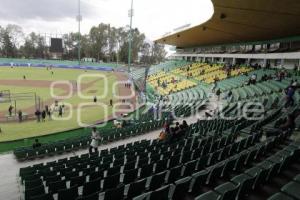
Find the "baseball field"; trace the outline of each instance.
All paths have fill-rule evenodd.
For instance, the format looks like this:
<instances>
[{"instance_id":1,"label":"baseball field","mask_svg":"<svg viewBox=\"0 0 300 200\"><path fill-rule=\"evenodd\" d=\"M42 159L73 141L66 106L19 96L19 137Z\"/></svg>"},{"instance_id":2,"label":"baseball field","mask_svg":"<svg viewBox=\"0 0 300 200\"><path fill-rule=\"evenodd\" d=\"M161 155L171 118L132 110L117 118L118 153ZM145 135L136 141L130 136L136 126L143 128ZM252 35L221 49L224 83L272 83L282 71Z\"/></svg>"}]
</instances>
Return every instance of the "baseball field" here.
<instances>
[{"instance_id":1,"label":"baseball field","mask_svg":"<svg viewBox=\"0 0 300 200\"><path fill-rule=\"evenodd\" d=\"M0 137L0 142L9 141L42 136L90 125L110 119L116 111L116 107L110 105L110 99L115 104L122 100L115 97L121 95L131 94L131 90L123 86L123 84L116 84L117 81L127 81L127 76L120 72L110 72L92 70L49 68L27 67L0 67L0 91L6 91L0 98L0 126L1 130ZM37 109L42 112L47 105L51 112L50 116L46 116L45 120L37 121L35 113ZM19 123L18 112L21 111L23 121ZM59 117L59 107L63 106L63 114ZM13 108L11 116L8 110L11 105ZM94 102L94 96L97 96L97 103Z\"/></svg>"}]
</instances>

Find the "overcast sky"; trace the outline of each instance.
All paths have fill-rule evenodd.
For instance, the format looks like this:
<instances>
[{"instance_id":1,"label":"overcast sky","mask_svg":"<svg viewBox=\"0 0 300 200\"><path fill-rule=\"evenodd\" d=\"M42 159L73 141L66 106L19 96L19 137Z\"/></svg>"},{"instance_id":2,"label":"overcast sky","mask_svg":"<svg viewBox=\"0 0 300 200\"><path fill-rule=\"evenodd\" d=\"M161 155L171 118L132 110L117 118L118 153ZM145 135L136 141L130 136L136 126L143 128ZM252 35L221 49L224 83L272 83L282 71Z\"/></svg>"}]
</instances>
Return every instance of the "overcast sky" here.
<instances>
[{"instance_id":1,"label":"overcast sky","mask_svg":"<svg viewBox=\"0 0 300 200\"><path fill-rule=\"evenodd\" d=\"M25 33L33 31L43 34L45 33L52 34L61 34L73 31L74 33L78 30L75 18L78 11L78 0L0 0L0 25L5 26L10 23L20 25ZM195 24L199 24L209 19L213 12L213 7L210 0L134 0L134 13L133 26L138 28L145 33L148 39L153 40L176 28L189 23ZM81 7L83 19L82 24L82 32L87 34L91 27L100 23L109 23L117 27L129 25L128 11L130 7L131 0L81 0Z\"/></svg>"}]
</instances>

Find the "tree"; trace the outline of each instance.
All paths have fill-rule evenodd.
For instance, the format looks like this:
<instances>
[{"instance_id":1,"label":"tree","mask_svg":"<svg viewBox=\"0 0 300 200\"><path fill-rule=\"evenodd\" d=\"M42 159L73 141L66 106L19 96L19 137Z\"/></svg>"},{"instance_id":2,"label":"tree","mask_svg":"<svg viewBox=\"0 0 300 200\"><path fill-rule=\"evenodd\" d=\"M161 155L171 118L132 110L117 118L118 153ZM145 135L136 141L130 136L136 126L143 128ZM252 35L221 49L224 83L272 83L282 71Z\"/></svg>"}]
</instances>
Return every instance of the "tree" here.
<instances>
[{"instance_id":1,"label":"tree","mask_svg":"<svg viewBox=\"0 0 300 200\"><path fill-rule=\"evenodd\" d=\"M38 35L36 39L36 56L39 58L45 58L46 56L46 52L47 50L45 38L39 35Z\"/></svg>"},{"instance_id":2,"label":"tree","mask_svg":"<svg viewBox=\"0 0 300 200\"><path fill-rule=\"evenodd\" d=\"M152 64L159 63L163 61L167 53L164 48L164 45L158 44L159 43L154 43L152 47Z\"/></svg>"},{"instance_id":3,"label":"tree","mask_svg":"<svg viewBox=\"0 0 300 200\"><path fill-rule=\"evenodd\" d=\"M144 64L150 64L152 63L151 52L151 45L147 42L145 42L142 47L141 50L141 55L140 62Z\"/></svg>"},{"instance_id":4,"label":"tree","mask_svg":"<svg viewBox=\"0 0 300 200\"><path fill-rule=\"evenodd\" d=\"M109 25L101 23L96 28L95 26L91 28L89 35L90 42L92 49L92 56L98 60L103 60L105 56L104 51L108 44L109 26Z\"/></svg>"},{"instance_id":5,"label":"tree","mask_svg":"<svg viewBox=\"0 0 300 200\"><path fill-rule=\"evenodd\" d=\"M20 47L21 43L24 39L24 34L21 27L17 25L13 24L9 24L6 26L6 30L10 37L14 46L19 47Z\"/></svg>"},{"instance_id":6,"label":"tree","mask_svg":"<svg viewBox=\"0 0 300 200\"><path fill-rule=\"evenodd\" d=\"M20 50L25 57L26 58L32 58L34 55L34 51L35 51L33 42L29 39L25 39L25 43L24 44L21 48Z\"/></svg>"},{"instance_id":7,"label":"tree","mask_svg":"<svg viewBox=\"0 0 300 200\"><path fill-rule=\"evenodd\" d=\"M4 30L0 25L0 55L3 56L3 40Z\"/></svg>"},{"instance_id":8,"label":"tree","mask_svg":"<svg viewBox=\"0 0 300 200\"><path fill-rule=\"evenodd\" d=\"M33 32L29 34L25 39L24 45L20 47L20 52L22 52L23 56L25 56L27 58L44 58L46 54L46 48L45 39L41 36L36 34L36 33Z\"/></svg>"},{"instance_id":9,"label":"tree","mask_svg":"<svg viewBox=\"0 0 300 200\"><path fill-rule=\"evenodd\" d=\"M132 54L131 52L132 59L131 57L132 62L137 62L138 60L138 55L141 50L144 43L145 37L145 35L140 33L138 29L133 29L132 32L132 50L131 48ZM121 45L120 50L120 57L122 62L128 63L128 58L129 40L129 30L126 30L124 35L123 33L122 35L123 39L125 42Z\"/></svg>"},{"instance_id":10,"label":"tree","mask_svg":"<svg viewBox=\"0 0 300 200\"><path fill-rule=\"evenodd\" d=\"M108 42L108 51L109 61L111 62L116 61L116 55L118 43L118 35L117 37L118 32L116 28L114 27L109 27Z\"/></svg>"},{"instance_id":11,"label":"tree","mask_svg":"<svg viewBox=\"0 0 300 200\"><path fill-rule=\"evenodd\" d=\"M5 29L2 34L3 51L3 55L6 57L15 57L16 52L15 51L15 46L14 46L11 38L9 34Z\"/></svg>"},{"instance_id":12,"label":"tree","mask_svg":"<svg viewBox=\"0 0 300 200\"><path fill-rule=\"evenodd\" d=\"M78 33L71 33L67 34L64 34L63 37L62 37L65 48L64 60L65 59L76 59L78 55L77 56L78 50Z\"/></svg>"},{"instance_id":13,"label":"tree","mask_svg":"<svg viewBox=\"0 0 300 200\"><path fill-rule=\"evenodd\" d=\"M80 35L81 41L81 58L86 57L95 58L99 61L113 62L118 61L128 63L129 31L129 27L121 27L119 28L113 27L109 24L100 23L98 26L93 26L87 35ZM20 26L8 24L5 28L0 27L0 55L8 57L15 57L20 56L28 58L47 58L47 47L45 38L33 32L25 36ZM152 44L152 42L146 41L146 36L137 29L132 29L132 62L141 62L145 64L149 64L161 62L166 54L162 45ZM78 43L79 33L73 33L63 34L64 53L63 56L64 59L73 60L77 60L78 56Z\"/></svg>"}]
</instances>

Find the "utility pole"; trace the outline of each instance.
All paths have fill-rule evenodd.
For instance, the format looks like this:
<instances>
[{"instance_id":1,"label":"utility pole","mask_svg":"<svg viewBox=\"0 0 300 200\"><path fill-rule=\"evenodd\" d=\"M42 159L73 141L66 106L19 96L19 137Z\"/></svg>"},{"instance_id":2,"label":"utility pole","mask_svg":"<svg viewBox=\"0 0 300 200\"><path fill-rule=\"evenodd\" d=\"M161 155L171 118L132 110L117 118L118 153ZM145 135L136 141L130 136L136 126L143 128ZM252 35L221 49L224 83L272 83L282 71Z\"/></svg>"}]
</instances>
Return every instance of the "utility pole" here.
<instances>
[{"instance_id":1,"label":"utility pole","mask_svg":"<svg viewBox=\"0 0 300 200\"><path fill-rule=\"evenodd\" d=\"M132 19L134 15L133 4L133 0L131 0L131 8L128 13L129 14L130 22L129 38L129 42L128 57L128 73L130 73L131 62L132 48Z\"/></svg>"},{"instance_id":2,"label":"utility pole","mask_svg":"<svg viewBox=\"0 0 300 200\"><path fill-rule=\"evenodd\" d=\"M78 14L76 18L76 19L78 22L78 64L80 67L81 63L81 27L80 27L82 19L81 12L80 0L78 0Z\"/></svg>"}]
</instances>

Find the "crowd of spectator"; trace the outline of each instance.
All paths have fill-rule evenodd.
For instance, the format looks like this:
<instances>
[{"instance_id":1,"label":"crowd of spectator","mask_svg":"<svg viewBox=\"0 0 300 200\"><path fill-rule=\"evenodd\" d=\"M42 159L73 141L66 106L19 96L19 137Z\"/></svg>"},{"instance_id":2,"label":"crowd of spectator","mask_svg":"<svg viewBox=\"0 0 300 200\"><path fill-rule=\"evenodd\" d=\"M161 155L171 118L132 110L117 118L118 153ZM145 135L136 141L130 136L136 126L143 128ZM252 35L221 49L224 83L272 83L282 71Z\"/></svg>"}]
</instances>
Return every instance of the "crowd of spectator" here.
<instances>
[{"instance_id":1,"label":"crowd of spectator","mask_svg":"<svg viewBox=\"0 0 300 200\"><path fill-rule=\"evenodd\" d=\"M162 131L161 131L158 139L163 142L170 143L175 142L185 137L186 133L188 130L189 126L185 120L184 119L181 125L178 121L177 123L176 121L175 126L171 126L169 123L165 123Z\"/></svg>"}]
</instances>

